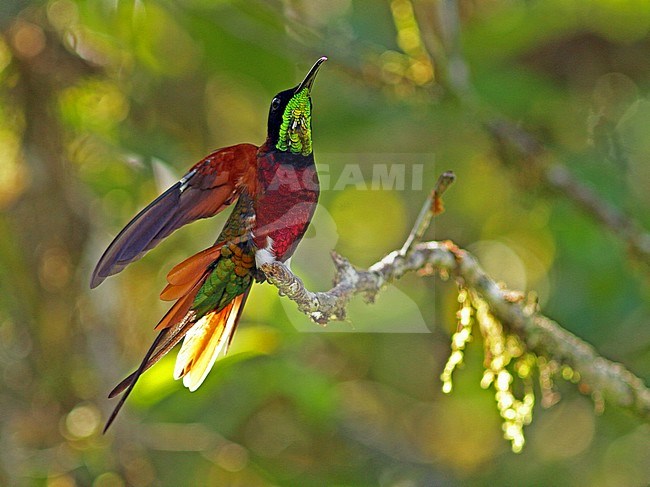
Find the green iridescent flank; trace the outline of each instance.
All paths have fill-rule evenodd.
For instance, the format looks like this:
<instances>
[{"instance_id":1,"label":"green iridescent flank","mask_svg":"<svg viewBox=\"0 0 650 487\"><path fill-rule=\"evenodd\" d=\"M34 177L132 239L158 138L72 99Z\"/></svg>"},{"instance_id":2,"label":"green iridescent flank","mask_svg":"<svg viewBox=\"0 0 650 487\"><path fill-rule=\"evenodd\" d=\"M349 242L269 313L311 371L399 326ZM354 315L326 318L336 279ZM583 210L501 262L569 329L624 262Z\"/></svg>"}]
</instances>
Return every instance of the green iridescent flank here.
<instances>
[{"instance_id":1,"label":"green iridescent flank","mask_svg":"<svg viewBox=\"0 0 650 487\"><path fill-rule=\"evenodd\" d=\"M253 283L254 252L251 246L245 242L251 229L253 210L253 199L243 190L226 225L222 231L217 241L218 244L224 244L221 250L221 254L210 274L199 290L190 308L197 313L197 319L212 311L219 311L234 298L248 289Z\"/></svg>"},{"instance_id":2,"label":"green iridescent flank","mask_svg":"<svg viewBox=\"0 0 650 487\"><path fill-rule=\"evenodd\" d=\"M235 271L236 265L231 252L227 247L222 248L222 257L218 260L217 265L204 283L194 299L191 309L195 311L198 316L202 316L211 311L219 311L234 298L245 291L252 285L253 277L251 273L241 276L237 275Z\"/></svg>"},{"instance_id":3,"label":"green iridescent flank","mask_svg":"<svg viewBox=\"0 0 650 487\"><path fill-rule=\"evenodd\" d=\"M251 230L251 226L253 222L252 217L254 215L253 204L253 199L249 196L247 192L243 192L239 198L232 212L216 242L217 244L229 241L234 241L241 240L244 235Z\"/></svg>"},{"instance_id":4,"label":"green iridescent flank","mask_svg":"<svg viewBox=\"0 0 650 487\"><path fill-rule=\"evenodd\" d=\"M275 147L282 151L289 151L297 154L308 155L312 152L311 129L311 124L309 90L306 88L293 96L286 106L283 116L282 123L280 127L278 141Z\"/></svg>"}]
</instances>

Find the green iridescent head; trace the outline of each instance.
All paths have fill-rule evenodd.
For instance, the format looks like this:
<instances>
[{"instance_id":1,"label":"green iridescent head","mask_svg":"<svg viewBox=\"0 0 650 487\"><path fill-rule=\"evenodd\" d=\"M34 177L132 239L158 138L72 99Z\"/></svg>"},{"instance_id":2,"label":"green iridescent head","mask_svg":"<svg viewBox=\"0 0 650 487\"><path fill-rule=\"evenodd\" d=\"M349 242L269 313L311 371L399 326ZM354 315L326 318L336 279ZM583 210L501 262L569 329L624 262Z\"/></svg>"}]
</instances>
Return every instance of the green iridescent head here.
<instances>
[{"instance_id":1,"label":"green iridescent head","mask_svg":"<svg viewBox=\"0 0 650 487\"><path fill-rule=\"evenodd\" d=\"M311 103L310 92L316 75L320 66L327 58L322 56L313 66L305 78L297 87L278 93L272 101L269 114L268 129L268 139L276 150L309 156L312 152L311 123Z\"/></svg>"},{"instance_id":2,"label":"green iridescent head","mask_svg":"<svg viewBox=\"0 0 650 487\"><path fill-rule=\"evenodd\" d=\"M311 131L311 101L308 88L305 88L290 99L284 111L276 145L277 149L283 151L289 151L293 153L299 153L303 155L308 155L312 152Z\"/></svg>"}]
</instances>

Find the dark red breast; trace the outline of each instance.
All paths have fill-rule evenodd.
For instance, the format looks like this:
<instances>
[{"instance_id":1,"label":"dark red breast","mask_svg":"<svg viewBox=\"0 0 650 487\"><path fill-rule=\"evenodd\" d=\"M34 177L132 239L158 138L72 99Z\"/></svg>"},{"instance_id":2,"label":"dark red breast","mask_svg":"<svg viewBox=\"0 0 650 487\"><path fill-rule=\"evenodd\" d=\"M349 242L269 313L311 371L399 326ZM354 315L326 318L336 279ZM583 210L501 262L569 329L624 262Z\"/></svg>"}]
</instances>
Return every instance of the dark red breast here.
<instances>
[{"instance_id":1,"label":"dark red breast","mask_svg":"<svg viewBox=\"0 0 650 487\"><path fill-rule=\"evenodd\" d=\"M273 252L277 260L284 261L292 255L307 229L315 210L319 195L319 182L314 162L313 155L305 156L279 152L267 151L262 147L258 153L258 180L255 204L256 223L254 232L256 248L266 248L271 238Z\"/></svg>"}]
</instances>

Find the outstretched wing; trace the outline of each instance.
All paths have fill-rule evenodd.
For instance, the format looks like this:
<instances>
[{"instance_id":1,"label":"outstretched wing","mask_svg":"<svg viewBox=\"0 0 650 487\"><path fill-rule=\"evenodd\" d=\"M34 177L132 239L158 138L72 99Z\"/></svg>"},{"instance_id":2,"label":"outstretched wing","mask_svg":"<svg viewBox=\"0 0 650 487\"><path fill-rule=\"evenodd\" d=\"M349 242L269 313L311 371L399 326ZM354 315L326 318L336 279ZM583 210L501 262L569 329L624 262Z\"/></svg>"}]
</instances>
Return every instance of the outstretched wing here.
<instances>
[{"instance_id":1,"label":"outstretched wing","mask_svg":"<svg viewBox=\"0 0 650 487\"><path fill-rule=\"evenodd\" d=\"M215 151L195 165L183 178L163 193L131 220L112 242L101 257L93 273L91 280L91 288L98 286L106 277L118 273L130 263L138 259L177 229L195 220L212 216L221 211L235 200L242 189L247 188L252 195L255 176L257 147L251 144L240 144Z\"/></svg>"}]
</instances>

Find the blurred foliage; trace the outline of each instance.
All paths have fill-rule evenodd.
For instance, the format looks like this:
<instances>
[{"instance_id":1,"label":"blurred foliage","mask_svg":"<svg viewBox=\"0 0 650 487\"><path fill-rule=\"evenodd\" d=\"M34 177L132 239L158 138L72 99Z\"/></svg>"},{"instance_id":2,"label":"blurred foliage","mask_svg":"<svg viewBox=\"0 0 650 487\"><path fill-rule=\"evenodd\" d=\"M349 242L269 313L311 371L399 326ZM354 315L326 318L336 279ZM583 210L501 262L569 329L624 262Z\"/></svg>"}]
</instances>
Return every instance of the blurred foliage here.
<instances>
[{"instance_id":1,"label":"blurred foliage","mask_svg":"<svg viewBox=\"0 0 650 487\"><path fill-rule=\"evenodd\" d=\"M650 429L636 418L610 407L598 416L591 401L569 384L556 384L563 400L548 410L535 403L535 421L526 428L527 446L516 456L503 439L493 391L478 388L483 372L481 347L468 347L451 395L443 395L439 379L457 323L458 289L452 284L409 275L371 306L355 302L348 322L317 329L267 285L255 286L229 356L219 361L201 389L191 395L170 377L174 359L170 356L145 375L112 431L102 437L101 424L112 405L104 396L140 359L165 308L156 298L171 265L211 243L225 217L198 223L177 233L147 257L92 292L86 287L92 267L112 236L168 183L210 150L230 144L264 141L268 103L277 91L292 86L320 54L330 57L314 88L313 130L316 159L326 180L315 222L295 257L293 268L313 288L326 289L333 271L326 254L333 247L357 264L367 266L400 245L440 171L453 168L459 180L446 197L447 212L436 220L432 237L453 240L476 253L489 274L522 291L536 290L545 312L609 357L622 362L648 382L650 376L649 273L628 258L624 244L558 195L546 193L533 177L524 185L502 165L483 124L494 114L506 116L533 132L576 176L649 228L648 95L650 88L650 8L645 1L570 0L412 0L248 1L184 0L4 0L0 7L0 280L0 484L62 486L229 485L567 485L620 486L647 485L650 480ZM404 187L372 188L376 164L395 164L404 169Z\"/></svg>"}]
</instances>

